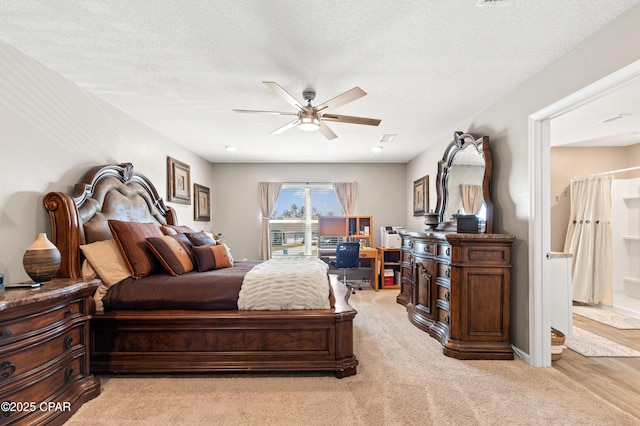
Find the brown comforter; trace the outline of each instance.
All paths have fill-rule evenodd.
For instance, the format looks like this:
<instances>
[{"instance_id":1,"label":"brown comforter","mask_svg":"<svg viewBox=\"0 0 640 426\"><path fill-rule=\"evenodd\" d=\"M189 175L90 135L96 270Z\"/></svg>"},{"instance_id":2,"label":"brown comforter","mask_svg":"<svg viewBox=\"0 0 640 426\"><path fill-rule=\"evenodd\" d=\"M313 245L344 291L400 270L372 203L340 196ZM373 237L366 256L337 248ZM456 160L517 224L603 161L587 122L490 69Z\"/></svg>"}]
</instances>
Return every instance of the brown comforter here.
<instances>
[{"instance_id":1,"label":"brown comforter","mask_svg":"<svg viewBox=\"0 0 640 426\"><path fill-rule=\"evenodd\" d=\"M192 272L179 276L173 276L166 274L156 274L138 279L129 278L110 288L103 300L105 311L122 310L141 310L170 309L187 310L237 310L237 304L238 296L245 274L260 262L252 261L236 262L233 267L220 269L204 272Z\"/></svg>"}]
</instances>

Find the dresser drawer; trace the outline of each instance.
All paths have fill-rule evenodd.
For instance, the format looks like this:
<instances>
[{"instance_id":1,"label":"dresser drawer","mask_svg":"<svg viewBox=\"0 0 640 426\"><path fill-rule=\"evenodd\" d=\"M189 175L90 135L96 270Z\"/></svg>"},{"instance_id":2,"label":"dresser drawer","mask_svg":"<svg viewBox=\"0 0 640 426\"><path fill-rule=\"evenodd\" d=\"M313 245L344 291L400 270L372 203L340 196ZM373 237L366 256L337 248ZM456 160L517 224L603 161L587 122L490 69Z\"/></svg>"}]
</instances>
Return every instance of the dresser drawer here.
<instances>
[{"instance_id":1,"label":"dresser drawer","mask_svg":"<svg viewBox=\"0 0 640 426\"><path fill-rule=\"evenodd\" d=\"M0 322L0 345L9 343L18 340L23 337L36 334L70 319L79 313L84 314L84 300L75 300L67 303L61 304L51 309L16 318L8 321Z\"/></svg>"},{"instance_id":2,"label":"dresser drawer","mask_svg":"<svg viewBox=\"0 0 640 426\"><path fill-rule=\"evenodd\" d=\"M25 386L13 394L7 395L0 391L0 401L5 402L34 402L37 409L40 403L44 401L50 401L52 395L58 394L63 388L82 376L83 372L82 370L85 363L85 355L79 351L79 355L69 360L41 373L42 379L33 385ZM27 410L25 411L5 411L0 408L0 418L7 422L15 422L21 418L33 414ZM37 410L34 413L38 413L41 411Z\"/></svg>"},{"instance_id":3,"label":"dresser drawer","mask_svg":"<svg viewBox=\"0 0 640 426\"><path fill-rule=\"evenodd\" d=\"M436 244L428 241L416 240L413 245L412 252L417 256L424 256L426 255L435 256L436 252Z\"/></svg>"},{"instance_id":4,"label":"dresser drawer","mask_svg":"<svg viewBox=\"0 0 640 426\"><path fill-rule=\"evenodd\" d=\"M451 246L447 244L438 244L437 247L437 256L443 258L450 259L451 257Z\"/></svg>"},{"instance_id":5,"label":"dresser drawer","mask_svg":"<svg viewBox=\"0 0 640 426\"><path fill-rule=\"evenodd\" d=\"M402 251L402 262L410 263L410 259L411 253L408 251Z\"/></svg>"},{"instance_id":6,"label":"dresser drawer","mask_svg":"<svg viewBox=\"0 0 640 426\"><path fill-rule=\"evenodd\" d=\"M445 301L448 303L450 302L450 289L444 286L438 285L437 288L437 299Z\"/></svg>"},{"instance_id":7,"label":"dresser drawer","mask_svg":"<svg viewBox=\"0 0 640 426\"><path fill-rule=\"evenodd\" d=\"M451 268L449 264L437 262L437 278L451 279L450 278L451 272Z\"/></svg>"},{"instance_id":8,"label":"dresser drawer","mask_svg":"<svg viewBox=\"0 0 640 426\"><path fill-rule=\"evenodd\" d=\"M411 280L411 269L406 267L402 267L401 270L402 278L404 279Z\"/></svg>"},{"instance_id":9,"label":"dresser drawer","mask_svg":"<svg viewBox=\"0 0 640 426\"><path fill-rule=\"evenodd\" d=\"M22 375L26 374L39 367L56 359L61 358L64 353L71 350L75 346L83 344L84 332L84 325L80 325L62 332L58 330L54 333L49 333L38 337L35 343L31 343L31 341L23 341L0 348L0 366L3 370L0 374L2 378L0 382L4 385L20 379Z\"/></svg>"},{"instance_id":10,"label":"dresser drawer","mask_svg":"<svg viewBox=\"0 0 640 426\"><path fill-rule=\"evenodd\" d=\"M451 324L450 323L450 312L445 309L438 307L437 310L437 321L447 325Z\"/></svg>"}]
</instances>

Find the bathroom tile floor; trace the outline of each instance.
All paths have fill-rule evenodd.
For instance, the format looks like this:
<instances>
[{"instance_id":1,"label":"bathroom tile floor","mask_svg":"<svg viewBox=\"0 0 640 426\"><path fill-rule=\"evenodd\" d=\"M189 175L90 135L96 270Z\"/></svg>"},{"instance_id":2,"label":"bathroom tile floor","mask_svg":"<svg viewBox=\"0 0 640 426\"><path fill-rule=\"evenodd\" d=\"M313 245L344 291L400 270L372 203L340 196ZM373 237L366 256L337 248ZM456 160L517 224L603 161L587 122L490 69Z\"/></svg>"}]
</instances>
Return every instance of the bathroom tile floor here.
<instances>
[{"instance_id":1,"label":"bathroom tile floor","mask_svg":"<svg viewBox=\"0 0 640 426\"><path fill-rule=\"evenodd\" d=\"M564 349L560 359L551 363L554 368L572 378L583 386L619 408L637 417L640 424L640 358L589 357L585 357L569 349ZM573 325L634 349L640 350L640 329L626 330L620 330L575 314L573 314Z\"/></svg>"}]
</instances>

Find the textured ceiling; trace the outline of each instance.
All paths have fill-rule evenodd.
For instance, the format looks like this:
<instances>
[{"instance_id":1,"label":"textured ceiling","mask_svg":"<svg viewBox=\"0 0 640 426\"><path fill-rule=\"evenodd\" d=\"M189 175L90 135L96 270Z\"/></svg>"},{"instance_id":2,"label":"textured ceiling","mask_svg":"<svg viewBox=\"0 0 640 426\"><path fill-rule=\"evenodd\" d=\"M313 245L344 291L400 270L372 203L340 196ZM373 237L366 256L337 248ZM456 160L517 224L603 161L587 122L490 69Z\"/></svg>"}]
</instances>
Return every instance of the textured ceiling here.
<instances>
[{"instance_id":1,"label":"textured ceiling","mask_svg":"<svg viewBox=\"0 0 640 426\"><path fill-rule=\"evenodd\" d=\"M0 39L153 128L213 162L406 162L425 149L430 141L457 130L459 124L498 99L568 51L640 0L514 0L502 6L477 6L478 0L418 1L368 0L364 1L206 0L1 0L0 5ZM304 88L316 89L316 105L358 85L369 94L334 111L338 113L382 119L380 127L330 123L338 138L329 142L318 133L293 129L277 136L268 135L291 118L233 113L234 108L293 112L293 108L260 82L265 80L276 81L301 101ZM394 141L385 143L382 152L374 153L369 147L379 144L382 134L398 134ZM223 150L228 144L239 147L234 154Z\"/></svg>"}]
</instances>

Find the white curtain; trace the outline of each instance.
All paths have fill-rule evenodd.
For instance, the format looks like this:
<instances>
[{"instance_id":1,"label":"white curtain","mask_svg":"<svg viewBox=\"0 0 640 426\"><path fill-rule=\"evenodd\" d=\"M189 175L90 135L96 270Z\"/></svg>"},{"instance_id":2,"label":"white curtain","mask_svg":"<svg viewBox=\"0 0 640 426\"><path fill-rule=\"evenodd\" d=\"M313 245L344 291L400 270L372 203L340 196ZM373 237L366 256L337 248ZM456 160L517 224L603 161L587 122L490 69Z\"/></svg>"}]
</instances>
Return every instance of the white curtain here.
<instances>
[{"instance_id":1,"label":"white curtain","mask_svg":"<svg viewBox=\"0 0 640 426\"><path fill-rule=\"evenodd\" d=\"M569 224L565 242L564 251L573 254L573 300L590 304L599 304L612 305L613 301L612 243L611 232L611 189L612 175L592 176L571 180L571 210Z\"/></svg>"},{"instance_id":2,"label":"white curtain","mask_svg":"<svg viewBox=\"0 0 640 426\"><path fill-rule=\"evenodd\" d=\"M356 196L357 182L337 182L333 183L333 187L336 194L338 200L343 210L345 215L354 215L355 211L356 200Z\"/></svg>"},{"instance_id":3,"label":"white curtain","mask_svg":"<svg viewBox=\"0 0 640 426\"><path fill-rule=\"evenodd\" d=\"M459 187L461 195L462 202L462 206L465 214L478 215L483 205L484 201L482 191L482 187L479 185L464 184L460 184Z\"/></svg>"},{"instance_id":4,"label":"white curtain","mask_svg":"<svg viewBox=\"0 0 640 426\"><path fill-rule=\"evenodd\" d=\"M271 216L276 205L279 194L283 184L279 182L259 182L259 201L261 212L261 232L262 236L261 253L261 259L266 261L270 257L269 234L269 219Z\"/></svg>"}]
</instances>

